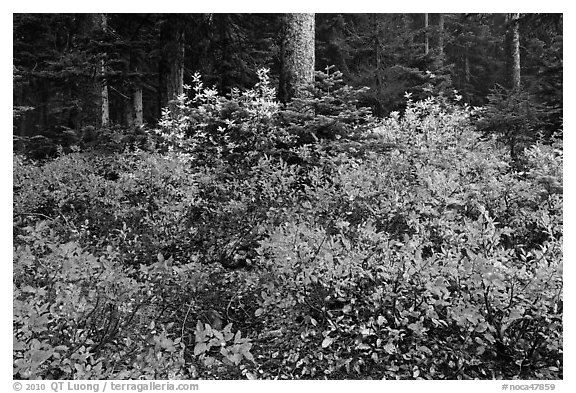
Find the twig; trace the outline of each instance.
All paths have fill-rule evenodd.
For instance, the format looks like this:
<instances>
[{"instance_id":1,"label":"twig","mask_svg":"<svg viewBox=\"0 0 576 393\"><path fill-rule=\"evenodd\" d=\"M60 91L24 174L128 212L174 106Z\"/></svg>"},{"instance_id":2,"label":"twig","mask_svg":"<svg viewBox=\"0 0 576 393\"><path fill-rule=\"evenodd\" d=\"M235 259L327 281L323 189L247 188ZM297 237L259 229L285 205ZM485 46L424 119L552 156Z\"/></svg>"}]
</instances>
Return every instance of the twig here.
<instances>
[{"instance_id":1,"label":"twig","mask_svg":"<svg viewBox=\"0 0 576 393\"><path fill-rule=\"evenodd\" d=\"M184 319L182 324L181 335L181 340L184 340L184 331L186 324L187 319L193 303L191 302L190 302Z\"/></svg>"},{"instance_id":2,"label":"twig","mask_svg":"<svg viewBox=\"0 0 576 393\"><path fill-rule=\"evenodd\" d=\"M124 98L128 100L131 100L131 98L125 95L119 91L115 88L111 86L107 86L111 89Z\"/></svg>"},{"instance_id":3,"label":"twig","mask_svg":"<svg viewBox=\"0 0 576 393\"><path fill-rule=\"evenodd\" d=\"M326 232L315 253L312 258L309 262L311 264L315 261L324 243L328 236L328 235Z\"/></svg>"},{"instance_id":4,"label":"twig","mask_svg":"<svg viewBox=\"0 0 576 393\"><path fill-rule=\"evenodd\" d=\"M22 212L24 213L15 213L15 215L22 216L38 216L43 217L50 220L53 220L53 218L40 213L26 212Z\"/></svg>"},{"instance_id":5,"label":"twig","mask_svg":"<svg viewBox=\"0 0 576 393\"><path fill-rule=\"evenodd\" d=\"M238 322L238 320L236 320L229 315L229 311L231 304L234 299L239 293L242 288L239 288L234 294L231 298L226 308L226 317L234 322Z\"/></svg>"}]
</instances>

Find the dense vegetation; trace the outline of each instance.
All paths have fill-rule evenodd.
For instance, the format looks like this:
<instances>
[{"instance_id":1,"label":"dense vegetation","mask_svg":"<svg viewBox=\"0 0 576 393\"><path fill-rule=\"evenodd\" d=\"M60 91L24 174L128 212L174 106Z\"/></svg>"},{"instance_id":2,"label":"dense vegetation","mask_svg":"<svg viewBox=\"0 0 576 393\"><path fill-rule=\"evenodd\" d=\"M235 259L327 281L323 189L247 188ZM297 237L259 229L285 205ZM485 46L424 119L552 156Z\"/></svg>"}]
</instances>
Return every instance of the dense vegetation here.
<instances>
[{"instance_id":1,"label":"dense vegetation","mask_svg":"<svg viewBox=\"0 0 576 393\"><path fill-rule=\"evenodd\" d=\"M563 209L562 14L307 14L299 17L271 14L14 14L13 297L13 376L19 379L383 379L554 379L563 378Z\"/></svg>"},{"instance_id":2,"label":"dense vegetation","mask_svg":"<svg viewBox=\"0 0 576 393\"><path fill-rule=\"evenodd\" d=\"M489 123L493 113L469 107L458 94L434 95L415 101L406 93L406 109L383 118L371 117L368 109L356 106L363 91L344 85L340 73L320 73L308 96L280 106L266 70L260 70L258 83L250 90L235 90L227 97L203 85L200 75L171 111L166 109L157 129L87 135L67 152L41 161L14 155L14 377L22 378L75 379L174 378L378 378L425 379L562 378L562 139L524 141L512 158L505 133L478 131L477 124Z\"/></svg>"}]
</instances>

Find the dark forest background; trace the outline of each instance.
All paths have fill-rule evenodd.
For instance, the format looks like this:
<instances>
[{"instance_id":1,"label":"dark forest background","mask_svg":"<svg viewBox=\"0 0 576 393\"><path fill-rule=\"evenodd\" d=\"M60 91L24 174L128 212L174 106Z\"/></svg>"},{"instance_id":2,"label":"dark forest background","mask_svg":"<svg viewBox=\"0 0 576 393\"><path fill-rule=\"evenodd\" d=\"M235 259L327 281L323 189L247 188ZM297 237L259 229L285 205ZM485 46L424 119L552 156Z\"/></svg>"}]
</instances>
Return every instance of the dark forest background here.
<instances>
[{"instance_id":1,"label":"dark forest background","mask_svg":"<svg viewBox=\"0 0 576 393\"><path fill-rule=\"evenodd\" d=\"M193 75L198 72L207 86L214 85L221 94L229 94L232 88L249 88L257 82L257 69L267 67L276 85L281 65L281 14L108 14L104 28L95 24L93 14L14 14L13 39L14 50L13 85L15 111L14 134L20 137L43 135L61 144L72 143L78 132L87 126L100 126L99 86L104 78L109 88L109 126L133 127L132 98L135 90L142 91L143 123L154 126L168 103L165 85L174 57L174 47L181 39L183 47L183 83L191 84ZM505 14L316 14L316 31L315 40L316 70L341 71L345 83L355 87L371 87L360 97L360 105L370 107L376 116L385 116L404 107L404 92L411 92L416 99L434 93L458 91L466 103L477 107L496 101L499 87L509 87L506 64L506 35L510 24ZM545 112L547 128L550 132L558 130L562 122L562 14L523 14L519 17L522 86L533 106Z\"/></svg>"}]
</instances>

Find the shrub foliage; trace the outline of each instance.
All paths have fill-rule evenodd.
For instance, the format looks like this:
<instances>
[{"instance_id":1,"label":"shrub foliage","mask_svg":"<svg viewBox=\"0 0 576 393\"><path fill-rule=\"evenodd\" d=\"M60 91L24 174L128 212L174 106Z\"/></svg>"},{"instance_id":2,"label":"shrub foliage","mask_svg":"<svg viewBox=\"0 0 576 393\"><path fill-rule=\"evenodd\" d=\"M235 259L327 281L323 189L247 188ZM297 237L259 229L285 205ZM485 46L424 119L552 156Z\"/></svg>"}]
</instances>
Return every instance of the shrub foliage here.
<instances>
[{"instance_id":1,"label":"shrub foliage","mask_svg":"<svg viewBox=\"0 0 576 393\"><path fill-rule=\"evenodd\" d=\"M512 163L507 148L495 138L488 140L475 130L473 110L443 96L415 102L408 97L406 110L378 122L350 99L355 91L339 86L338 75L324 75L308 96L284 108L276 102L265 71L254 89L222 97L196 79L192 97L180 96L176 112L166 112L158 130L148 132L145 151L135 145L107 153L79 149L42 163L14 155L14 377L35 379L220 378L380 378L427 379L562 378L562 145L532 143Z\"/></svg>"}]
</instances>

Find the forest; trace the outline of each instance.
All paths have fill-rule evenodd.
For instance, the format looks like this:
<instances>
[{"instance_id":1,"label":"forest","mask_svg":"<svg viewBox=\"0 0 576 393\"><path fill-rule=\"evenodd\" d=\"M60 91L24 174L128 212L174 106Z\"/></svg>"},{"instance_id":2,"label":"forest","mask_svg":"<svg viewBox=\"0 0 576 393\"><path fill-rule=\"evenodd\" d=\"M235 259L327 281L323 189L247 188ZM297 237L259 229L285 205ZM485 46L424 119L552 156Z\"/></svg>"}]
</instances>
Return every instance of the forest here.
<instances>
[{"instance_id":1,"label":"forest","mask_svg":"<svg viewBox=\"0 0 576 393\"><path fill-rule=\"evenodd\" d=\"M91 380L120 379L246 379L557 380L563 378L563 14L429 14L225 14L15 14L13 23L13 379Z\"/></svg>"}]
</instances>

